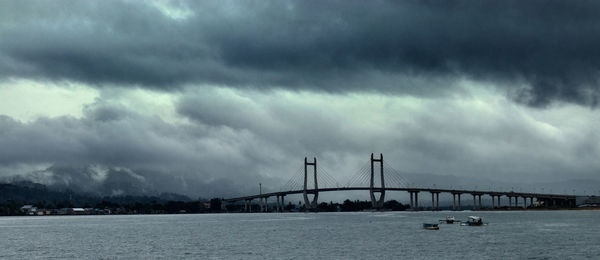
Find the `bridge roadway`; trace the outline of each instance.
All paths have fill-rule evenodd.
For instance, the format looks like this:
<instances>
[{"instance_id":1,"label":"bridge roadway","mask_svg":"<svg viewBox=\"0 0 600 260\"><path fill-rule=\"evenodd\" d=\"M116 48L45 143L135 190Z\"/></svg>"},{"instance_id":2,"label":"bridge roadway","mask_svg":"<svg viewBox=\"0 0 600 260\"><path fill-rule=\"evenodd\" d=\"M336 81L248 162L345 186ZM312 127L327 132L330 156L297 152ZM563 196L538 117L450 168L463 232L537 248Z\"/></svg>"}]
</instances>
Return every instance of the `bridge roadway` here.
<instances>
[{"instance_id":1,"label":"bridge roadway","mask_svg":"<svg viewBox=\"0 0 600 260\"><path fill-rule=\"evenodd\" d=\"M411 201L411 208L418 208L418 193L423 192L431 193L432 197L432 208L439 209L439 193L449 193L453 195L453 209L461 209L461 194L469 194L473 196L473 206L477 205L476 197L478 196L479 208L481 208L481 195L488 195L492 197L492 207L496 208L494 198L497 197L498 207L500 207L500 197L505 196L509 199L508 206L512 206L511 198L515 198L515 205L516 207L518 198L523 198L523 208L527 207L527 198L530 198L532 206L534 197L538 201L544 201L546 206L567 206L574 207L576 196L572 195L557 194L537 193L494 191L449 189L429 188L395 188L391 187L381 188L359 187L338 187L334 188L329 188L309 189L306 190L306 194L313 194L322 192L345 191L366 191L381 192L382 190L389 191L405 191L410 193ZM255 199L266 199L273 196L277 197L278 207L280 207L279 200L280 196L283 205L283 197L287 195L296 194L304 194L305 190L301 188L300 190L281 191L233 198L223 199L223 202L230 203L234 203L240 201L250 202ZM458 208L456 204L456 197L458 194ZM437 198L434 202L434 194Z\"/></svg>"}]
</instances>

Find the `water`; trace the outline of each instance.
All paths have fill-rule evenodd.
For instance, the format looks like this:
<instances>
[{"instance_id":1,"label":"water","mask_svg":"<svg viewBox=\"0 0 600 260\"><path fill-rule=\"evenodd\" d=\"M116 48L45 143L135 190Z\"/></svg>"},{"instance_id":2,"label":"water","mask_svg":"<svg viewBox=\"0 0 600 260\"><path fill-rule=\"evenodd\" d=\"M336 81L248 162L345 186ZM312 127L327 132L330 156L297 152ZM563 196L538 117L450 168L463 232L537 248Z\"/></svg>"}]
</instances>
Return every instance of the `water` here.
<instances>
[{"instance_id":1,"label":"water","mask_svg":"<svg viewBox=\"0 0 600 260\"><path fill-rule=\"evenodd\" d=\"M600 211L512 211L504 212L402 212L321 213L168 215L88 216L8 217L0 217L0 258L90 258L94 259L137 258L266 259L462 259L466 258L481 259L600 259ZM490 225L479 227L440 224L440 231L422 230L422 223L444 219L447 214L463 220L469 215L479 215Z\"/></svg>"}]
</instances>

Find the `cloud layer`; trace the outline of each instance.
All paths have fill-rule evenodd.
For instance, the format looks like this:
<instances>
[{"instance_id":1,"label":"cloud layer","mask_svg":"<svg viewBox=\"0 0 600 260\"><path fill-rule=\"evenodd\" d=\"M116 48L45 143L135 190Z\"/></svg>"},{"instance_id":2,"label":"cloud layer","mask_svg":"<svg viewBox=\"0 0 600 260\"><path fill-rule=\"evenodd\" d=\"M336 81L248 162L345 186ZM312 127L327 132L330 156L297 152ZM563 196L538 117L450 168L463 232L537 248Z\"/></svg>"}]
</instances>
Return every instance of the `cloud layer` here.
<instances>
[{"instance_id":1,"label":"cloud layer","mask_svg":"<svg viewBox=\"0 0 600 260\"><path fill-rule=\"evenodd\" d=\"M20 122L6 116L0 117L0 166L0 172L4 179L28 179L54 186L102 194L176 192L191 196L227 196L255 192L255 187L260 181L268 192L277 190L301 167L303 156L317 157L321 166L342 185L367 163L370 152L383 153L388 164L410 176L421 173L448 175L500 182L544 182L574 179L593 179L597 176L600 137L593 131L600 121L592 111L576 106L569 106L551 111L540 111L517 105L498 94L472 89L470 97L427 99L408 97L400 98L374 94L326 95L309 92L276 91L266 92L213 87L200 90L187 89L173 102L176 120L165 120L154 115L147 115L104 96L84 108L84 117L76 118L68 116L38 119L30 122ZM29 167L19 170L18 165L40 165L33 170ZM577 118L565 119L564 114L578 114Z\"/></svg>"},{"instance_id":2,"label":"cloud layer","mask_svg":"<svg viewBox=\"0 0 600 260\"><path fill-rule=\"evenodd\" d=\"M544 106L555 100L596 106L598 101L598 81L600 33L597 29L600 4L592 1L565 2L561 1L456 1L444 3L413 1L394 2L334 1L325 3L313 1L249 2L153 2L116 1L100 4L80 1L43 3L18 1L2 3L0 10L0 73L2 77L18 77L57 80L62 79L85 82L96 86L115 85L167 89L179 88L183 85L219 84L236 87L314 89L332 92L365 91L434 95L447 93L456 79L466 78L498 83L508 88L507 93L515 100L535 106Z\"/></svg>"}]
</instances>

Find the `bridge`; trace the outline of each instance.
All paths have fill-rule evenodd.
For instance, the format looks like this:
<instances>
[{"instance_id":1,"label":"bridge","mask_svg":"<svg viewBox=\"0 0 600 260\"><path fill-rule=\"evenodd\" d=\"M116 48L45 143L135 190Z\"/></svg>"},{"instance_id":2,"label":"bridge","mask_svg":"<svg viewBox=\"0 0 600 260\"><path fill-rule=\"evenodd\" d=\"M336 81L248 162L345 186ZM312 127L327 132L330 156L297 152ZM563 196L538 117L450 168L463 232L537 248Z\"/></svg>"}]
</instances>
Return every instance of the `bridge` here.
<instances>
[{"instance_id":1,"label":"bridge","mask_svg":"<svg viewBox=\"0 0 600 260\"><path fill-rule=\"evenodd\" d=\"M452 195L452 210L462 210L461 199L463 195L472 196L473 202L473 209L482 209L482 196L490 196L492 209L501 208L501 197L508 198L506 206L513 207L513 197L515 208L521 198L523 207L525 209L534 205L534 199L540 204L546 207L576 207L576 195L503 191L429 188L409 187L408 182L400 173L384 162L382 153L377 159L371 154L369 166L364 167L355 174L346 185L340 186L330 174L318 167L316 157L309 163L308 158L304 158L303 174L294 174L281 190L276 192L262 193L262 187L259 194L224 199L222 204L244 202L244 211L252 212L252 200L259 200L260 211L266 211L268 198L276 197L276 211L283 212L285 195L302 194L305 206L309 210L317 208L319 193L342 191L368 191L373 209L382 209L387 191L401 191L408 192L410 197L410 208L414 210L419 209L419 194L431 194L431 210L439 210L439 193L447 193ZM325 187L319 189L319 180L326 183ZM387 169L388 174L384 175L384 169ZM313 168L310 174L308 168ZM388 186L386 186L386 175L388 182ZM321 175L317 174L319 168Z\"/></svg>"}]
</instances>

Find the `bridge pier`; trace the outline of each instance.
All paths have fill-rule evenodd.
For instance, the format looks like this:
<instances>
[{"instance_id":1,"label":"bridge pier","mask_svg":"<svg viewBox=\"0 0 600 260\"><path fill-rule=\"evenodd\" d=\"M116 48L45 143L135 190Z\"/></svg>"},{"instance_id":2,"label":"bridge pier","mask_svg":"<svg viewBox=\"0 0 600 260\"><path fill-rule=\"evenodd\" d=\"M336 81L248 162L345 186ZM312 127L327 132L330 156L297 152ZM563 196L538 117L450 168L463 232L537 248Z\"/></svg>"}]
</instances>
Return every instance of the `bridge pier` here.
<instances>
[{"instance_id":1,"label":"bridge pier","mask_svg":"<svg viewBox=\"0 0 600 260\"><path fill-rule=\"evenodd\" d=\"M409 190L410 198L410 202L411 210L416 211L417 211L419 206L418 203L418 195L419 191L412 190L414 191Z\"/></svg>"},{"instance_id":2,"label":"bridge pier","mask_svg":"<svg viewBox=\"0 0 600 260\"><path fill-rule=\"evenodd\" d=\"M523 196L523 208L526 209L527 209L527 197Z\"/></svg>"},{"instance_id":3,"label":"bridge pier","mask_svg":"<svg viewBox=\"0 0 600 260\"><path fill-rule=\"evenodd\" d=\"M431 202L432 200L431 209L433 211L435 211L435 207L434 192L431 192Z\"/></svg>"},{"instance_id":4,"label":"bridge pier","mask_svg":"<svg viewBox=\"0 0 600 260\"><path fill-rule=\"evenodd\" d=\"M478 204L478 209L481 209L482 207L481 196L483 195L479 194L478 196L478 200L479 206Z\"/></svg>"},{"instance_id":5,"label":"bridge pier","mask_svg":"<svg viewBox=\"0 0 600 260\"><path fill-rule=\"evenodd\" d=\"M454 193L452 193L453 199L453 203L452 208L454 212L456 209L456 194Z\"/></svg>"},{"instance_id":6,"label":"bridge pier","mask_svg":"<svg viewBox=\"0 0 600 260\"><path fill-rule=\"evenodd\" d=\"M459 192L452 192L453 198L453 210L462 210L461 207L461 193ZM458 207L456 203L456 199L458 196Z\"/></svg>"},{"instance_id":7,"label":"bridge pier","mask_svg":"<svg viewBox=\"0 0 600 260\"><path fill-rule=\"evenodd\" d=\"M477 206L476 201L476 195L474 194L472 194L473 198L473 210L476 210Z\"/></svg>"},{"instance_id":8,"label":"bridge pier","mask_svg":"<svg viewBox=\"0 0 600 260\"><path fill-rule=\"evenodd\" d=\"M267 203L268 197L264 197L263 202L263 212L268 212L268 201Z\"/></svg>"},{"instance_id":9,"label":"bridge pier","mask_svg":"<svg viewBox=\"0 0 600 260\"><path fill-rule=\"evenodd\" d=\"M491 197L492 209L495 209L495 206L494 195L490 195Z\"/></svg>"},{"instance_id":10,"label":"bridge pier","mask_svg":"<svg viewBox=\"0 0 600 260\"><path fill-rule=\"evenodd\" d=\"M418 195L419 192L418 191L414 193L415 197L415 210L419 210L419 206Z\"/></svg>"},{"instance_id":11,"label":"bridge pier","mask_svg":"<svg viewBox=\"0 0 600 260\"><path fill-rule=\"evenodd\" d=\"M283 212L284 206L284 196L286 196L282 194L280 195L276 195L277 203L276 213L277 212Z\"/></svg>"},{"instance_id":12,"label":"bridge pier","mask_svg":"<svg viewBox=\"0 0 600 260\"><path fill-rule=\"evenodd\" d=\"M430 191L431 195L432 203L431 210L434 211L439 210L439 191Z\"/></svg>"},{"instance_id":13,"label":"bridge pier","mask_svg":"<svg viewBox=\"0 0 600 260\"><path fill-rule=\"evenodd\" d=\"M507 195L508 199L508 207L511 208L512 206L512 197Z\"/></svg>"},{"instance_id":14,"label":"bridge pier","mask_svg":"<svg viewBox=\"0 0 600 260\"><path fill-rule=\"evenodd\" d=\"M410 204L411 210L416 211L417 211L419 206L418 203L418 195L419 191L413 190L409 190L410 200Z\"/></svg>"},{"instance_id":15,"label":"bridge pier","mask_svg":"<svg viewBox=\"0 0 600 260\"><path fill-rule=\"evenodd\" d=\"M530 207L533 207L534 205L534 200L533 202L534 198L535 197L530 197Z\"/></svg>"}]
</instances>

